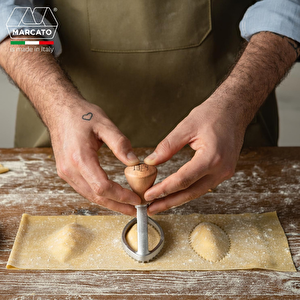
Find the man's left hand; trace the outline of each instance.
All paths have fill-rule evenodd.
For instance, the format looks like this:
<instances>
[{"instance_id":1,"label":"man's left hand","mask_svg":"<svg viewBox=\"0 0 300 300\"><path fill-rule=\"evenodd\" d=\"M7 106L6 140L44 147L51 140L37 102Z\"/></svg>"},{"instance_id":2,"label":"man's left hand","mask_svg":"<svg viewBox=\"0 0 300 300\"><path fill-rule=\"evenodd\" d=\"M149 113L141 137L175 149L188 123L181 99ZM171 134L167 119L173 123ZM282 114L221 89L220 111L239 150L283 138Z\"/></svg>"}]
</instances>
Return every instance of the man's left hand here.
<instances>
[{"instance_id":1,"label":"man's left hand","mask_svg":"<svg viewBox=\"0 0 300 300\"><path fill-rule=\"evenodd\" d=\"M222 99L216 99L218 96L213 96L197 107L159 144L153 153L144 160L148 165L157 165L167 161L182 148L188 143L192 149L196 151L192 159L180 168L179 170L151 188L145 194L146 201L153 201L148 208L148 214L152 215L183 204L204 194L210 189L215 187L223 181L233 176L243 141L245 129L239 125L235 117L216 103L222 103Z\"/></svg>"}]
</instances>

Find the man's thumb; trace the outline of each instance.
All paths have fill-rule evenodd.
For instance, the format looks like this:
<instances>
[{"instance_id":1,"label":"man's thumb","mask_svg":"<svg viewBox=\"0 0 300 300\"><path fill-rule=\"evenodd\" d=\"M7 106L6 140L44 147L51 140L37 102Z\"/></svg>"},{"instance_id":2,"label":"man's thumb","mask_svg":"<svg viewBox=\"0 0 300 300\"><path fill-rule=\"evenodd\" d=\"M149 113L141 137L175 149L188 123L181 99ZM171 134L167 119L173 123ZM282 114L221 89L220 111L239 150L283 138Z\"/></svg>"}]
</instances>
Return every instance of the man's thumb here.
<instances>
[{"instance_id":1,"label":"man's thumb","mask_svg":"<svg viewBox=\"0 0 300 300\"><path fill-rule=\"evenodd\" d=\"M185 134L176 128L166 137L166 138L159 143L154 152L144 159L144 163L151 165L157 165L167 161L168 160L187 144L189 140L188 135Z\"/></svg>"},{"instance_id":2,"label":"man's thumb","mask_svg":"<svg viewBox=\"0 0 300 300\"><path fill-rule=\"evenodd\" d=\"M127 137L117 130L117 132L110 133L109 138L103 138L103 140L106 144L112 151L117 158L127 166L134 165L138 164L140 162L136 155L134 153L130 142Z\"/></svg>"}]
</instances>

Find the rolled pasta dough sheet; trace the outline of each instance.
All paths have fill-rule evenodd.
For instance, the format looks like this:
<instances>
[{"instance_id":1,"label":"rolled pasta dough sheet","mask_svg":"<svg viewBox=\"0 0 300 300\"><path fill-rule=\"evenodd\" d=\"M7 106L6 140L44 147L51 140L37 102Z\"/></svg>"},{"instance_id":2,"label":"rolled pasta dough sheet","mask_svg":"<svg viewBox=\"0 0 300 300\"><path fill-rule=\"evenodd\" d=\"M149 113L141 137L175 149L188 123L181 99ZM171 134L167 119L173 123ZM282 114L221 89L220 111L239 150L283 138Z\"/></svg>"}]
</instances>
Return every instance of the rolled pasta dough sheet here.
<instances>
[{"instance_id":1,"label":"rolled pasta dough sheet","mask_svg":"<svg viewBox=\"0 0 300 300\"><path fill-rule=\"evenodd\" d=\"M0 174L3 173L5 173L9 171L9 169L4 167L1 163L0 165Z\"/></svg>"},{"instance_id":2,"label":"rolled pasta dough sheet","mask_svg":"<svg viewBox=\"0 0 300 300\"><path fill-rule=\"evenodd\" d=\"M183 215L159 215L154 217L164 230L165 238L165 246L159 255L149 263L139 263L128 256L122 248L121 239L122 230L131 218L127 216L82 216L78 215L62 216L31 216L27 214L23 215L13 248L6 267L12 269L95 270L221 270L244 269L267 269L279 271L296 271L290 253L286 237L275 212L260 214L248 214L204 215L199 214ZM230 249L224 258L216 262L207 261L195 252L189 242L190 233L200 222L211 222L224 230L230 239Z\"/></svg>"}]
</instances>

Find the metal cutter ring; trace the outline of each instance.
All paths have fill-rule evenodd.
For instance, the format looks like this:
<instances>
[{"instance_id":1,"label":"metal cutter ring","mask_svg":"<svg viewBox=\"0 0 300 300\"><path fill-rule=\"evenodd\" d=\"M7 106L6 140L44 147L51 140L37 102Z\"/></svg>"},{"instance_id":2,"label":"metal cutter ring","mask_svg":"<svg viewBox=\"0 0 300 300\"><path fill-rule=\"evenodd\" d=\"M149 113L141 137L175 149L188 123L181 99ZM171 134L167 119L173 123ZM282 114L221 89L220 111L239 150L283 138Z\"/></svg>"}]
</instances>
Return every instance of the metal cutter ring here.
<instances>
[{"instance_id":1,"label":"metal cutter ring","mask_svg":"<svg viewBox=\"0 0 300 300\"><path fill-rule=\"evenodd\" d=\"M164 243L164 234L162 229L160 225L152 219L148 217L148 223L154 227L158 232L160 236L160 240L156 247L146 255L141 255L134 251L129 245L126 239L126 235L133 225L137 223L137 219L135 218L130 221L124 228L122 234L122 245L125 252L131 257L140 262L148 262L152 259L160 252L163 247Z\"/></svg>"}]
</instances>

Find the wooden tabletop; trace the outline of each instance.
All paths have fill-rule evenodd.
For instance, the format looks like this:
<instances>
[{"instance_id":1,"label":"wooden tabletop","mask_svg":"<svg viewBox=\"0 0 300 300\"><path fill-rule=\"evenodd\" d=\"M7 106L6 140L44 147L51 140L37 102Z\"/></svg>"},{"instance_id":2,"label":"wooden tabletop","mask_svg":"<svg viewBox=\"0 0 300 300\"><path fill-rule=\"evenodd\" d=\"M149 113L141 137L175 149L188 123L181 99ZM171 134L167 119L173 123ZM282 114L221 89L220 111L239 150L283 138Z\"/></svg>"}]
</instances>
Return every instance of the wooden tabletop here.
<instances>
[{"instance_id":1,"label":"wooden tabletop","mask_svg":"<svg viewBox=\"0 0 300 300\"><path fill-rule=\"evenodd\" d=\"M153 271L149 272L133 271L50 271L5 270L6 265L18 228L22 213L37 215L67 215L72 214L95 215L108 215L114 213L89 202L79 195L66 183L57 176L52 149L0 149L0 163L12 170L0 176L0 299L44 300L67 299L229 299L300 299L300 274L262 270L236 271L196 271L192 272L182 271ZM243 150L234 177L218 186L215 190L178 208L167 211L168 214L180 214L201 213L205 214L258 213L276 211L287 236L294 262L298 272L300 268L300 148L258 148ZM124 165L118 161L108 149L102 148L99 156L100 162L110 178L128 188L124 174ZM168 162L158 168L158 179L161 180L178 169L181 165L192 157L193 151L189 149L184 149ZM151 152L151 149L135 149L141 159Z\"/></svg>"}]
</instances>

